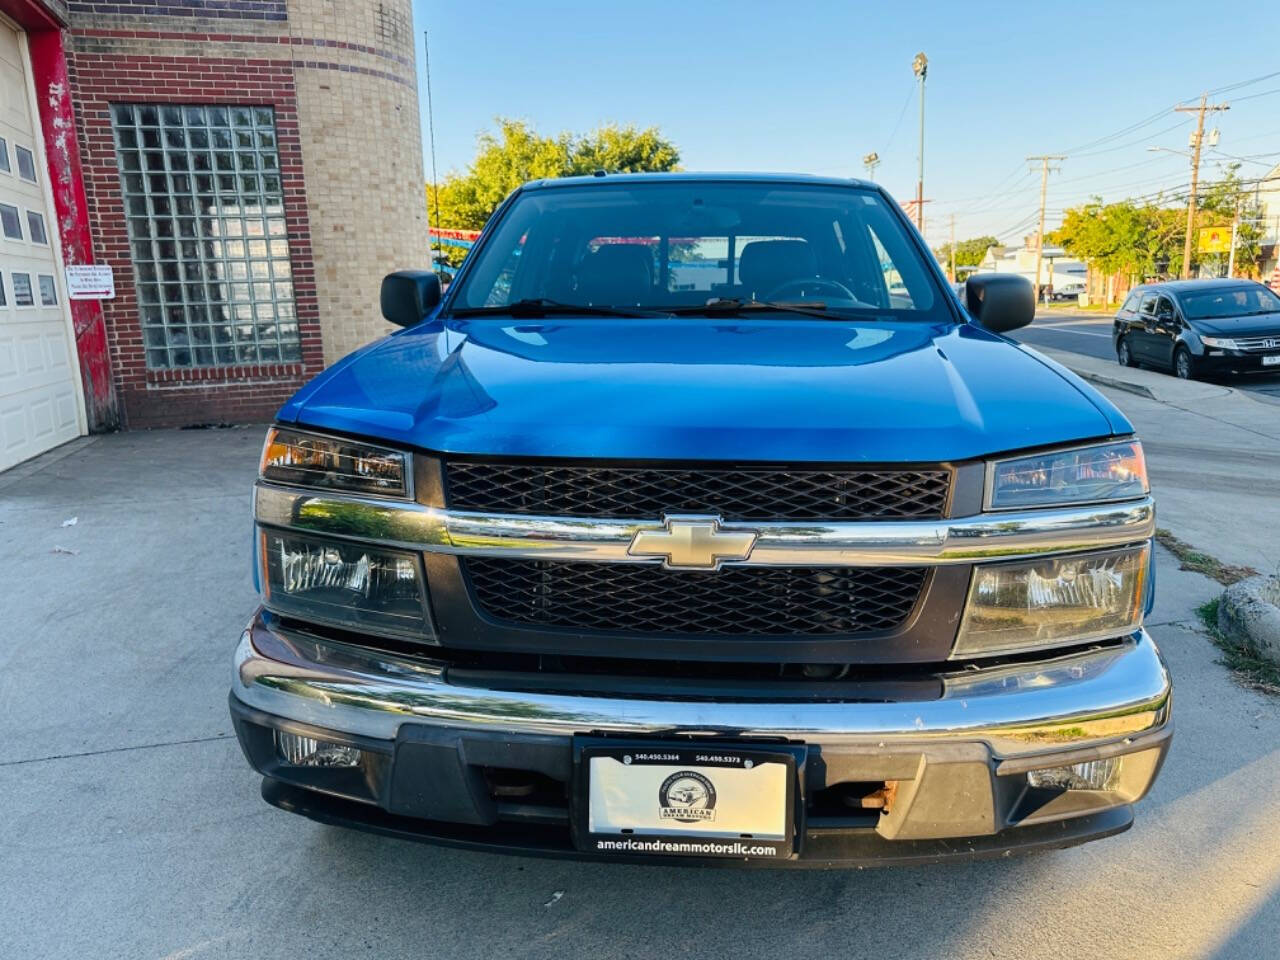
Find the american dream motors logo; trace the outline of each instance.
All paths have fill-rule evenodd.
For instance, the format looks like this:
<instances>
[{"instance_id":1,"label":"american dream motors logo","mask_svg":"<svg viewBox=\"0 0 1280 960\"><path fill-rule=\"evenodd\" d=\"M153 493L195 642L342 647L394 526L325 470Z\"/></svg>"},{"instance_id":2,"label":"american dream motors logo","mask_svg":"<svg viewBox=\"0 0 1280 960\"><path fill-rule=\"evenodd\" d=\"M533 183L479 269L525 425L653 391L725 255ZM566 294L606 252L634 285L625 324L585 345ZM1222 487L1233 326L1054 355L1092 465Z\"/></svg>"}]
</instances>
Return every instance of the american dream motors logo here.
<instances>
[{"instance_id":1,"label":"american dream motors logo","mask_svg":"<svg viewBox=\"0 0 1280 960\"><path fill-rule=\"evenodd\" d=\"M673 773L664 780L658 791L659 815L661 819L670 819L684 823L711 822L715 817L716 791L711 781L701 773L686 770Z\"/></svg>"}]
</instances>

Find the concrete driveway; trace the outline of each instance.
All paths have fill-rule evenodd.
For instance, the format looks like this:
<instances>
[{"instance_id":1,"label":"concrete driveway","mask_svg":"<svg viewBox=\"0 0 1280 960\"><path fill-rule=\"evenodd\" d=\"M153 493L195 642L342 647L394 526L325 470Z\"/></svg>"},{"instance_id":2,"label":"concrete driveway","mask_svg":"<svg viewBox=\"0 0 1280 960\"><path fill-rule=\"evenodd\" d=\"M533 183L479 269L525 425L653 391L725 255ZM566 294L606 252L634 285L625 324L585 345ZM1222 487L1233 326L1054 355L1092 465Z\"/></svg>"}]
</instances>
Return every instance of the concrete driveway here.
<instances>
[{"instance_id":1,"label":"concrete driveway","mask_svg":"<svg viewBox=\"0 0 1280 960\"><path fill-rule=\"evenodd\" d=\"M1177 735L1162 777L1127 835L1071 850L971 865L824 873L650 868L510 858L428 847L324 827L267 807L232 735L225 702L233 645L256 600L249 579L249 489L263 431L248 429L120 434L77 442L0 477L0 955L7 957L313 957L779 957L1271 957L1280 942L1280 703L1235 685L1196 626L1193 608L1219 589L1161 556L1153 631L1175 673ZM1272 488L1258 488L1254 515L1230 521L1257 526L1274 507Z\"/></svg>"}]
</instances>

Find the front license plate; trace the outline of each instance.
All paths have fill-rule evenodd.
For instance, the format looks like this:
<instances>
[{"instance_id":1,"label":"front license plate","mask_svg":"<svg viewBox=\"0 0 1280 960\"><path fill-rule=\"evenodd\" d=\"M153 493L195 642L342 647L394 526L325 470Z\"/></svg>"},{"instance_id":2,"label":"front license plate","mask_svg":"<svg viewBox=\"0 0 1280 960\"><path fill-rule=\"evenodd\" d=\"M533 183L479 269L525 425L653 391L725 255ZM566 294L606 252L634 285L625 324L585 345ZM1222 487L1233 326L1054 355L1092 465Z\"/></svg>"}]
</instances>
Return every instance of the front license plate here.
<instances>
[{"instance_id":1,"label":"front license plate","mask_svg":"<svg viewBox=\"0 0 1280 960\"><path fill-rule=\"evenodd\" d=\"M1262 356L1261 361L1263 366L1280 366L1280 354L1275 355Z\"/></svg>"},{"instance_id":2,"label":"front license plate","mask_svg":"<svg viewBox=\"0 0 1280 960\"><path fill-rule=\"evenodd\" d=\"M791 752L722 747L713 744L691 747L686 745L634 744L584 746L580 754L578 799L585 812L579 819L580 842L588 851L602 853L748 858L785 858L794 850L796 755Z\"/></svg>"}]
</instances>

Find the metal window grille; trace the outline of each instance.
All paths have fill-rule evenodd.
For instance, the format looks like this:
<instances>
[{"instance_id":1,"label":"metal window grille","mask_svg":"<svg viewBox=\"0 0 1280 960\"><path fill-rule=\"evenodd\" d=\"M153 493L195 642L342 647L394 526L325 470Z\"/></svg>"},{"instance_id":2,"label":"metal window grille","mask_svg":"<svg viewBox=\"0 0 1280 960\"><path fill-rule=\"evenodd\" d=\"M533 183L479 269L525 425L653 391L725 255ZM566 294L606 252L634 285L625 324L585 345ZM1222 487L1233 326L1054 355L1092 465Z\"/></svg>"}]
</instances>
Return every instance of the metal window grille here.
<instances>
[{"instance_id":1,"label":"metal window grille","mask_svg":"<svg viewBox=\"0 0 1280 960\"><path fill-rule=\"evenodd\" d=\"M148 368L198 367L301 360L301 354L273 109L265 106L115 104L112 116Z\"/></svg>"}]
</instances>

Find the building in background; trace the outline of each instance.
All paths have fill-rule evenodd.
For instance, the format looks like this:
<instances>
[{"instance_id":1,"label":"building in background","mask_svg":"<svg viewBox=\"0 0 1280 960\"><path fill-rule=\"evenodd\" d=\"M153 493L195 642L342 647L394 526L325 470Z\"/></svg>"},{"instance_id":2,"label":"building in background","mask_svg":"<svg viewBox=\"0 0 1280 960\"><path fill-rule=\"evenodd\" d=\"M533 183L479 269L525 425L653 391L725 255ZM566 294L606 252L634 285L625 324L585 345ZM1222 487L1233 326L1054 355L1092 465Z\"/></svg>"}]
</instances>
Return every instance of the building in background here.
<instances>
[{"instance_id":1,"label":"building in background","mask_svg":"<svg viewBox=\"0 0 1280 960\"><path fill-rule=\"evenodd\" d=\"M388 330L378 311L378 284L388 269L429 265L410 0L0 0L0 470L88 430L263 419L323 366Z\"/></svg>"},{"instance_id":2,"label":"building in background","mask_svg":"<svg viewBox=\"0 0 1280 960\"><path fill-rule=\"evenodd\" d=\"M1280 164L1265 173L1257 184L1256 193L1261 219L1261 254L1259 262L1261 279L1280 291Z\"/></svg>"},{"instance_id":3,"label":"building in background","mask_svg":"<svg viewBox=\"0 0 1280 960\"><path fill-rule=\"evenodd\" d=\"M1087 267L1082 261L1068 256L1061 247L1046 245L1043 249L1041 269L1041 285L1051 286L1054 296L1073 298L1086 291ZM1036 279L1036 260L1035 233L1027 236L1023 247L990 247L979 267L981 272L1014 273L1024 277L1034 284Z\"/></svg>"}]
</instances>

